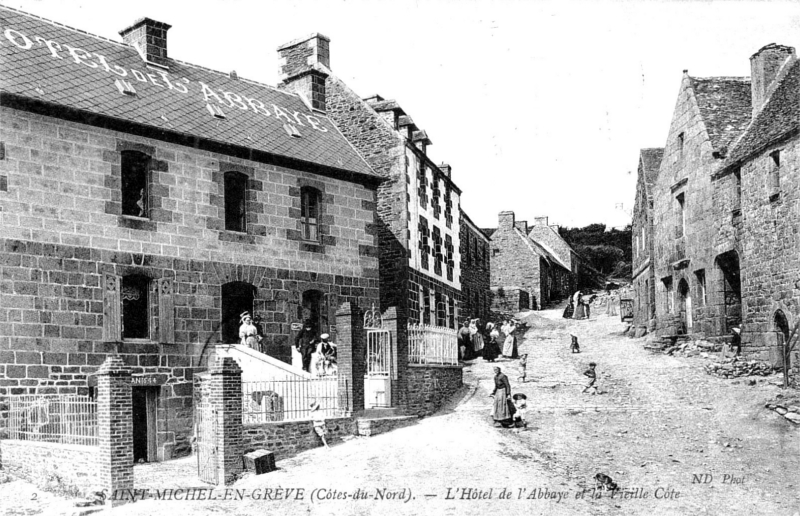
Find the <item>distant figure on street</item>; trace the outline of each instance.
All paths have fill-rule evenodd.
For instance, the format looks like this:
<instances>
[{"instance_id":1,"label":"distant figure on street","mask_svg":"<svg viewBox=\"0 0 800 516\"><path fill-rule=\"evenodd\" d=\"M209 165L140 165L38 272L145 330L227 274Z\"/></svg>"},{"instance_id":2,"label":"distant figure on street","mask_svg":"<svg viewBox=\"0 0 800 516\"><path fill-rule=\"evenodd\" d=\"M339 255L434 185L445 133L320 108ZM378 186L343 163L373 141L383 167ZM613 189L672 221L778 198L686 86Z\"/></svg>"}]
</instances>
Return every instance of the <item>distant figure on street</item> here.
<instances>
[{"instance_id":1,"label":"distant figure on street","mask_svg":"<svg viewBox=\"0 0 800 516\"><path fill-rule=\"evenodd\" d=\"M518 381L523 383L526 382L526 375L527 361L528 353L521 355L518 364L519 370L519 374Z\"/></svg>"},{"instance_id":2,"label":"distant figure on street","mask_svg":"<svg viewBox=\"0 0 800 516\"><path fill-rule=\"evenodd\" d=\"M570 348L572 353L580 353L580 349L577 335L571 334L571 343Z\"/></svg>"},{"instance_id":3,"label":"distant figure on street","mask_svg":"<svg viewBox=\"0 0 800 516\"><path fill-rule=\"evenodd\" d=\"M589 368L583 373L588 379L588 383L582 392L585 393L590 390L593 395L597 394L596 377L596 372L595 370L596 366L596 362L589 362Z\"/></svg>"},{"instance_id":4,"label":"distant figure on street","mask_svg":"<svg viewBox=\"0 0 800 516\"><path fill-rule=\"evenodd\" d=\"M476 318L471 320L469 328L470 336L472 347L472 356L476 357L480 356L484 346L484 343L482 333L480 326L480 319Z\"/></svg>"},{"instance_id":5,"label":"distant figure on street","mask_svg":"<svg viewBox=\"0 0 800 516\"><path fill-rule=\"evenodd\" d=\"M494 367L494 371L495 375L494 379L495 387L490 396L494 398L492 416L496 424L499 424L504 427L510 427L513 423L513 414L512 410L513 406L511 395L511 388L510 383L506 375L502 373L500 367Z\"/></svg>"},{"instance_id":6,"label":"distant figure on street","mask_svg":"<svg viewBox=\"0 0 800 516\"><path fill-rule=\"evenodd\" d=\"M470 324L469 320L465 320L462 325L458 332L458 342L460 354L462 360L468 360L469 358L468 352L470 341L470 333L469 326Z\"/></svg>"},{"instance_id":7,"label":"distant figure on street","mask_svg":"<svg viewBox=\"0 0 800 516\"><path fill-rule=\"evenodd\" d=\"M514 334L516 330L516 326L513 320L508 320L502 328L503 333L506 335L503 347L502 353L505 358L513 359L518 357L517 353L516 338Z\"/></svg>"},{"instance_id":8,"label":"distant figure on street","mask_svg":"<svg viewBox=\"0 0 800 516\"><path fill-rule=\"evenodd\" d=\"M316 332L311 321L306 321L303 328L298 334L295 341L296 350L301 354L302 360L302 367L305 372L310 372L310 368L312 356L316 349L317 341Z\"/></svg>"},{"instance_id":9,"label":"distant figure on street","mask_svg":"<svg viewBox=\"0 0 800 516\"><path fill-rule=\"evenodd\" d=\"M732 351L735 351L735 356L739 356L741 351L741 329L738 327L733 327L733 336L730 347Z\"/></svg>"},{"instance_id":10,"label":"distant figure on street","mask_svg":"<svg viewBox=\"0 0 800 516\"><path fill-rule=\"evenodd\" d=\"M572 318L572 317L574 313L574 303L573 298L574 297L570 296L567 304L562 315L563 318L567 319Z\"/></svg>"},{"instance_id":11,"label":"distant figure on street","mask_svg":"<svg viewBox=\"0 0 800 516\"><path fill-rule=\"evenodd\" d=\"M579 289L573 296L573 302L574 306L573 319L578 320L583 319L585 314L582 302L582 295Z\"/></svg>"},{"instance_id":12,"label":"distant figure on street","mask_svg":"<svg viewBox=\"0 0 800 516\"><path fill-rule=\"evenodd\" d=\"M488 338L484 345L483 354L483 359L489 362L494 362L501 353L501 351L498 342L499 332L494 323L488 322L486 329L488 333Z\"/></svg>"}]
</instances>

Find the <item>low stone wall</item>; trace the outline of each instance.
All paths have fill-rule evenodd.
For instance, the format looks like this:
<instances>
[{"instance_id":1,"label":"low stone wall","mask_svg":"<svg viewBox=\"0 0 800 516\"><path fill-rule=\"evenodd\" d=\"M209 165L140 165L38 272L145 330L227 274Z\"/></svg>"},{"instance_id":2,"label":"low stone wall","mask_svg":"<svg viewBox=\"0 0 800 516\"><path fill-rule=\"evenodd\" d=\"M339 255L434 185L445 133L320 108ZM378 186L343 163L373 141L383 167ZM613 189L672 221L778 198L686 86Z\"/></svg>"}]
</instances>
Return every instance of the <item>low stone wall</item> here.
<instances>
[{"instance_id":1,"label":"low stone wall","mask_svg":"<svg viewBox=\"0 0 800 516\"><path fill-rule=\"evenodd\" d=\"M463 366L445 366L409 364L407 385L408 393L407 407L405 412L410 415L427 416L432 414L441 408L446 401L463 386Z\"/></svg>"},{"instance_id":2,"label":"low stone wall","mask_svg":"<svg viewBox=\"0 0 800 516\"><path fill-rule=\"evenodd\" d=\"M418 419L416 416L399 416L395 417L389 417L373 419L357 419L358 435L368 437L377 435L391 431L395 429L415 424Z\"/></svg>"},{"instance_id":3,"label":"low stone wall","mask_svg":"<svg viewBox=\"0 0 800 516\"><path fill-rule=\"evenodd\" d=\"M282 460L293 456L303 451L322 446L321 438L314 431L312 421L294 421L242 425L242 454L259 449L265 449L274 453L276 460ZM326 439L329 444L341 441L344 437L356 435L356 424L354 418L328 418L326 422L327 432Z\"/></svg>"},{"instance_id":4,"label":"low stone wall","mask_svg":"<svg viewBox=\"0 0 800 516\"><path fill-rule=\"evenodd\" d=\"M96 475L99 448L94 446L70 445L22 440L5 439L0 441L0 457L2 469L16 476L23 478L45 490L72 495L84 495L91 490L98 487L98 479Z\"/></svg>"}]
</instances>

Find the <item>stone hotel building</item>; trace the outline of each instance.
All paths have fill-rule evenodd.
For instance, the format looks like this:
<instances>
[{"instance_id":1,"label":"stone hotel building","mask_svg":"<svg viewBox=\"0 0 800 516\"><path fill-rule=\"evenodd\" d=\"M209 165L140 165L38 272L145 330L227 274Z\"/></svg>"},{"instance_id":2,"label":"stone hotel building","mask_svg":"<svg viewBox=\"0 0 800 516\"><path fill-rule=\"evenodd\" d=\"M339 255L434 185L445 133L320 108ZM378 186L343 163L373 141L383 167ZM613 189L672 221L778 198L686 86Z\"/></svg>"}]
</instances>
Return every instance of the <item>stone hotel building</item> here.
<instances>
[{"instance_id":1,"label":"stone hotel building","mask_svg":"<svg viewBox=\"0 0 800 516\"><path fill-rule=\"evenodd\" d=\"M387 246L382 258L406 266L391 272L415 289L402 296L418 319L438 317L435 307L452 307L458 295L458 192L447 172L432 165L423 152L428 141L398 109L377 111L358 98L351 103L376 120L395 146L386 168L361 145L370 165L333 124L345 112L344 87L327 104L317 76L294 66L299 46L282 47L283 90L173 59L168 54L168 25L145 17L121 32L122 41L112 41L5 7L0 9L0 394L91 393L91 375L110 354L118 354L134 373L134 459L159 460L188 453L192 426L192 383L195 372L206 368L214 344L238 341L239 314L250 310L262 335L261 353L288 362L296 327L310 320L319 332L332 332L336 308L346 301L364 308L379 303L378 235L394 237L407 254L390 255L397 250ZM380 181L389 174L392 180L380 195L384 226L376 222ZM387 188L403 203L386 203ZM384 297L384 307L398 298Z\"/></svg>"}]
</instances>

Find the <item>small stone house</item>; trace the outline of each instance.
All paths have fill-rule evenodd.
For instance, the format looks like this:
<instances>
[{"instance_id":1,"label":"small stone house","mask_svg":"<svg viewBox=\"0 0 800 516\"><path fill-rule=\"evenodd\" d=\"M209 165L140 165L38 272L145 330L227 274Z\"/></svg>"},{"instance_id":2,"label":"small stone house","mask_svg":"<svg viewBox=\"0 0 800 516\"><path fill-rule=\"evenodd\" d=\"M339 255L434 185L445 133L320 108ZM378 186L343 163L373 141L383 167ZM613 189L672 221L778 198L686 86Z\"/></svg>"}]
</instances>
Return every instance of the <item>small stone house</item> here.
<instances>
[{"instance_id":1,"label":"small stone house","mask_svg":"<svg viewBox=\"0 0 800 516\"><path fill-rule=\"evenodd\" d=\"M575 283L575 277L569 264L563 260L547 246L529 236L530 229L526 221L516 221L514 212L507 211L499 213L499 221L497 229L483 230L491 237L491 252L490 261L493 298L493 310L516 311L528 309L540 309L545 305L556 299L568 296Z\"/></svg>"},{"instance_id":2,"label":"small stone house","mask_svg":"<svg viewBox=\"0 0 800 516\"><path fill-rule=\"evenodd\" d=\"M653 189L663 157L664 148L649 148L640 150L637 179L637 185L632 226L632 274L634 298L634 316L633 323L639 336L655 329L655 281L654 270L652 265L654 233L653 220Z\"/></svg>"}]
</instances>

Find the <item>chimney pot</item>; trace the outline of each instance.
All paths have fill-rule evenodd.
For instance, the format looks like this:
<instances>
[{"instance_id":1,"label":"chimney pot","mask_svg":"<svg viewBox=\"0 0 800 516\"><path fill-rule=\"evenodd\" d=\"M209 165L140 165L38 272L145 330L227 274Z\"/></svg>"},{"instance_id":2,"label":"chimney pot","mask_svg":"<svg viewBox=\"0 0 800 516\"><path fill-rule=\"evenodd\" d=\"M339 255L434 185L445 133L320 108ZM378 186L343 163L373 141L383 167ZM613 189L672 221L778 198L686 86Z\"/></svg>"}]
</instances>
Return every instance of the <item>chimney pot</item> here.
<instances>
[{"instance_id":1,"label":"chimney pot","mask_svg":"<svg viewBox=\"0 0 800 516\"><path fill-rule=\"evenodd\" d=\"M765 103L774 88L779 74L785 63L795 61L795 48L772 43L763 47L750 57L751 67L751 93L753 114L754 118Z\"/></svg>"},{"instance_id":2,"label":"chimney pot","mask_svg":"<svg viewBox=\"0 0 800 516\"><path fill-rule=\"evenodd\" d=\"M327 71L330 67L330 39L320 33L315 33L306 37L291 41L278 48L279 60L279 77L281 82L279 88L294 92L305 96L314 108L322 111L326 111L326 88L325 81L328 76Z\"/></svg>"},{"instance_id":3,"label":"chimney pot","mask_svg":"<svg viewBox=\"0 0 800 516\"><path fill-rule=\"evenodd\" d=\"M143 60L148 64L157 66L163 68L168 68L167 42L167 32L171 27L171 25L148 18L143 18L138 20L128 27L119 32L122 37L125 44L132 46L137 49Z\"/></svg>"}]
</instances>

